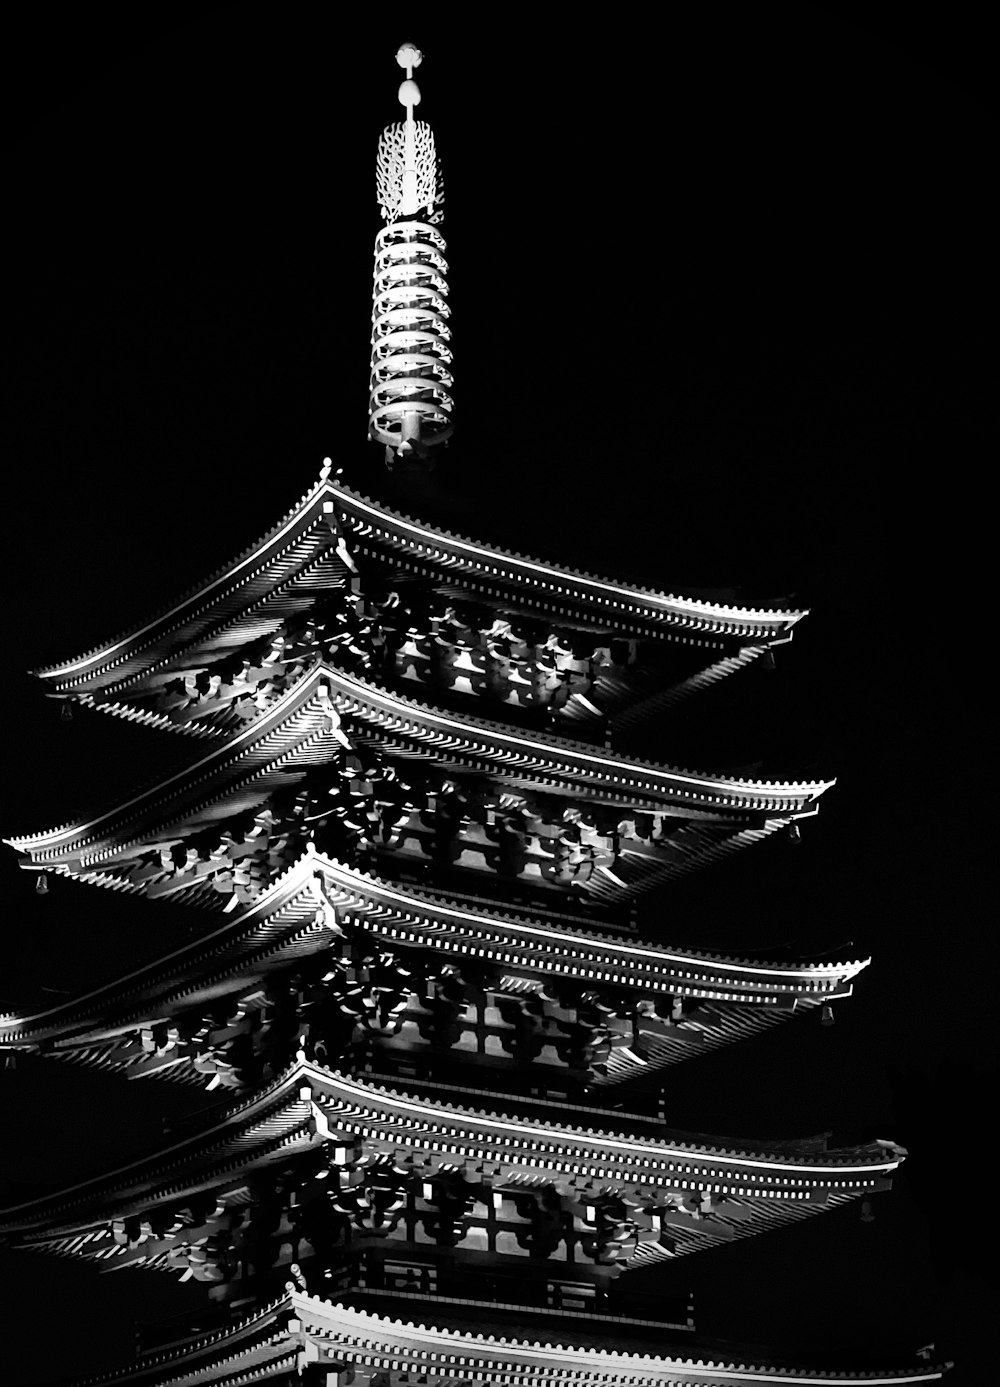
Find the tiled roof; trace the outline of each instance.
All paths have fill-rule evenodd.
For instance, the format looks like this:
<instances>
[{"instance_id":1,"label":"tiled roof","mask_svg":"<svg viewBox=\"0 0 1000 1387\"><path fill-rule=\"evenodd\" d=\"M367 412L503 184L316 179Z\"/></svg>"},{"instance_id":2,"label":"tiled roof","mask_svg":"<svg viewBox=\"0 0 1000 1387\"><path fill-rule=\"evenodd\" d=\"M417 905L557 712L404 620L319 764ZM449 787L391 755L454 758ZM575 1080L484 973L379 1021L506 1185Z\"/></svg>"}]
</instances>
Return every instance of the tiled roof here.
<instances>
[{"instance_id":1,"label":"tiled roof","mask_svg":"<svg viewBox=\"0 0 1000 1387\"><path fill-rule=\"evenodd\" d=\"M279 1299L236 1323L141 1357L136 1363L78 1381L74 1387L110 1387L117 1383L145 1383L152 1387L185 1387L196 1382L239 1383L296 1380L309 1363L335 1372L337 1364L408 1372L431 1387L450 1387L458 1379L483 1387L645 1387L727 1387L780 1384L790 1387L812 1387L816 1384L855 1384L859 1387L914 1387L939 1381L952 1365L927 1362L873 1371L838 1371L773 1365L764 1360L718 1357L702 1350L674 1356L630 1346L626 1325L615 1336L616 1348L580 1347L565 1330L537 1338L475 1332L449 1326L446 1305L422 1309L420 1320L391 1317L290 1290Z\"/></svg>"},{"instance_id":2,"label":"tiled roof","mask_svg":"<svg viewBox=\"0 0 1000 1387\"><path fill-rule=\"evenodd\" d=\"M604 1129L511 1117L410 1095L324 1069L300 1057L282 1076L260 1092L210 1118L212 1125L114 1171L0 1210L0 1236L10 1240L48 1241L197 1188L213 1188L229 1174L266 1162L296 1146L324 1141L340 1146L415 1153L433 1165L462 1165L519 1176L527 1174L578 1187L655 1191L680 1186L713 1190L758 1208L765 1225L818 1212L817 1200L839 1202L883 1187L906 1153L890 1141L824 1152L728 1150L711 1144L622 1134ZM578 1111L600 1123L615 1117L592 1108ZM757 1230L737 1226L735 1236Z\"/></svg>"},{"instance_id":3,"label":"tiled roof","mask_svg":"<svg viewBox=\"0 0 1000 1387\"><path fill-rule=\"evenodd\" d=\"M814 812L813 805L833 781L775 781L731 778L672 768L594 749L592 745L540 732L527 735L487 720L454 713L445 714L324 665L316 665L291 688L265 716L217 746L193 764L92 819L5 840L41 866L56 866L75 858L95 867L144 835L153 822L163 829L183 821L194 809L222 799L266 775L330 758L330 712L353 716L407 744L454 757L464 762L554 784L565 781L623 798L636 805L676 804L690 810L695 817L705 814L771 814L788 817Z\"/></svg>"},{"instance_id":4,"label":"tiled roof","mask_svg":"<svg viewBox=\"0 0 1000 1387\"><path fill-rule=\"evenodd\" d=\"M73 658L35 670L57 692L74 693L107 686L120 688L166 662L178 648L200 641L237 621L277 594L302 582L337 544L336 520L364 547L381 546L432 572L444 571L478 591L500 595L515 590L527 606L540 612L557 612L566 601L598 613L609 625L631 630L668 630L738 638L744 642L784 640L806 611L744 607L712 602L637 587L551 564L471 540L402 515L331 479L325 467L318 482L259 540L142 624Z\"/></svg>"},{"instance_id":5,"label":"tiled roof","mask_svg":"<svg viewBox=\"0 0 1000 1387\"><path fill-rule=\"evenodd\" d=\"M356 536L392 544L420 562L458 572L464 572L486 584L499 579L523 591L533 591L538 607L569 600L583 601L622 618L669 625L718 634L735 634L751 639L785 634L807 613L803 610L751 608L706 601L616 582L600 576L554 565L514 552L486 545L406 517L336 482L330 485L341 515Z\"/></svg>"},{"instance_id":6,"label":"tiled roof","mask_svg":"<svg viewBox=\"0 0 1000 1387\"><path fill-rule=\"evenodd\" d=\"M0 1015L0 1044L29 1043L53 1036L84 1035L98 1024L140 1022L151 1010L182 1007L190 995L309 940L327 933L315 917L323 899L338 911L358 918L372 934L391 942L455 954L486 953L503 967L663 993L789 1007L798 999L819 1001L850 992L850 983L869 960L768 963L617 937L601 930L585 917L526 915L457 902L404 884L392 884L313 852L309 850L250 907L203 935L115 980L32 1015Z\"/></svg>"}]
</instances>

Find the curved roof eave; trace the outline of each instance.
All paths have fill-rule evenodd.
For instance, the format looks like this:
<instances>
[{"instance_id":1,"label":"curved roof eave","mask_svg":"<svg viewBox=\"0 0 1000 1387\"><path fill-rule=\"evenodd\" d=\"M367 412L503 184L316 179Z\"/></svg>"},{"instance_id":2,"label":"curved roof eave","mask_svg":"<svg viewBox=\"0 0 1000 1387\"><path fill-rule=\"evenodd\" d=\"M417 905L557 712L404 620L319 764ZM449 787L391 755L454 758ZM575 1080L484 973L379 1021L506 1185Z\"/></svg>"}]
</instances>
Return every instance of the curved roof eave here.
<instances>
[{"instance_id":1,"label":"curved roof eave","mask_svg":"<svg viewBox=\"0 0 1000 1387\"><path fill-rule=\"evenodd\" d=\"M567 1373L592 1381L596 1372L611 1387L619 1381L623 1384L698 1384L738 1383L783 1384L792 1387L816 1387L819 1383L856 1384L860 1387L909 1387L940 1380L953 1364L948 1363L856 1372L775 1367L766 1362L663 1355L626 1347L598 1348L578 1346L568 1341L566 1328L543 1341L477 1332L385 1316L292 1290L286 1300L305 1333L321 1332L324 1342L376 1343L383 1352L388 1345L400 1351L422 1348L421 1359L436 1352L450 1362L457 1353L470 1367L480 1354L492 1365L502 1358L502 1366L553 1370L553 1383L564 1380ZM260 1317L274 1316L281 1301L259 1312ZM446 1302L441 1302L438 1312L443 1319Z\"/></svg>"},{"instance_id":2,"label":"curved roof eave","mask_svg":"<svg viewBox=\"0 0 1000 1387\"><path fill-rule=\"evenodd\" d=\"M776 609L741 607L678 595L622 583L484 544L409 518L339 484L330 486L343 514L361 525L384 527L385 532L433 562L434 558L465 561L474 572L497 575L499 569L509 570L511 577L526 585L536 587L558 599L573 596L586 597L617 608L693 624L718 633L750 634L749 627L763 627L782 635L809 613L807 609Z\"/></svg>"},{"instance_id":3,"label":"curved roof eave","mask_svg":"<svg viewBox=\"0 0 1000 1387\"><path fill-rule=\"evenodd\" d=\"M196 784L217 780L219 774L255 753L265 766L295 753L274 748L269 760L266 749L281 738L283 722L307 711L307 705L315 699L316 734L339 698L342 708L365 709L401 728L423 729L445 741L463 737L472 751L506 764L513 757L575 780L591 779L604 791L621 783L626 793L677 802L695 811L768 812L794 817L814 812L815 802L835 781L777 781L733 779L657 765L621 755L602 753L591 745L541 732L525 736L500 724L463 714L446 714L320 663L303 675L262 717L214 747L204 757L95 817L29 835L12 836L2 841L33 858L38 866L57 865L70 854L70 845L89 845L89 856L110 851L99 846L100 836L115 833L114 824L136 823L147 813L191 791Z\"/></svg>"},{"instance_id":4,"label":"curved roof eave","mask_svg":"<svg viewBox=\"0 0 1000 1387\"><path fill-rule=\"evenodd\" d=\"M577 1171L580 1165L618 1176L622 1185L663 1183L665 1178L682 1185L692 1162L745 1184L748 1192L758 1195L769 1174L780 1183L792 1175L824 1187L834 1181L861 1191L874 1178L890 1176L907 1156L904 1148L890 1142L809 1155L722 1149L713 1145L661 1140L556 1123L504 1117L442 1101L422 1099L322 1068L301 1056L271 1084L216 1116L211 1126L112 1170L0 1209L0 1233L30 1232L78 1210L76 1218L107 1220L109 1210L158 1186L157 1200L188 1192L194 1178L199 1188L211 1186L210 1165L221 1156L226 1170L233 1170L233 1150L253 1148L253 1129L266 1127L266 1146L290 1142L308 1130L324 1141L333 1139L338 1103L350 1116L351 1140L368 1123L381 1132L408 1129L407 1146L419 1145L416 1127L425 1126L443 1151L456 1132L470 1144L478 1143L489 1162L524 1164L515 1154L518 1147L533 1151L539 1168ZM179 1177L167 1187L163 1182L172 1171ZM59 1228L86 1226L78 1223L59 1223ZM591 1109L595 1118L607 1115Z\"/></svg>"},{"instance_id":5,"label":"curved roof eave","mask_svg":"<svg viewBox=\"0 0 1000 1387\"><path fill-rule=\"evenodd\" d=\"M79 684L146 648L154 651L172 633L212 609L272 563L298 534L338 510L355 528L367 528L408 549L425 562L444 565L453 574L457 567L479 577L503 577L512 584L529 587L555 601L571 598L605 608L610 615L650 620L688 630L766 640L786 640L793 627L808 613L806 609L769 609L728 605L638 587L551 564L459 536L392 511L330 478L325 467L318 481L282 519L259 540L137 628L132 628L76 657L31 671L38 677L67 687Z\"/></svg>"},{"instance_id":6,"label":"curved roof eave","mask_svg":"<svg viewBox=\"0 0 1000 1387\"><path fill-rule=\"evenodd\" d=\"M264 536L201 583L190 589L140 626L132 628L76 657L31 671L37 678L77 684L89 673L117 664L131 652L154 645L182 625L208 610L237 588L248 583L253 576L282 553L292 539L325 514L322 501L331 499L332 490L323 478Z\"/></svg>"},{"instance_id":7,"label":"curved roof eave","mask_svg":"<svg viewBox=\"0 0 1000 1387\"><path fill-rule=\"evenodd\" d=\"M73 1381L72 1387L109 1387L141 1377L157 1387L181 1387L199 1376L220 1374L229 1382L285 1380L314 1348L324 1355L339 1345L350 1356L394 1358L435 1382L434 1362L440 1363L445 1376L458 1358L483 1378L530 1372L535 1383L565 1384L569 1372L574 1380L593 1382L596 1374L610 1387L802 1387L917 1387L941 1381L953 1363L925 1361L905 1367L868 1370L827 1370L780 1364L754 1352L723 1356L714 1347L693 1341L676 1355L649 1352L649 1343L629 1344L627 1320L621 1321L615 1347L577 1345L565 1323L549 1333L524 1322L521 1339L493 1324L491 1333L448 1322L448 1300L440 1298L432 1309L403 1294L396 1302L392 1316L289 1288L278 1298L223 1326L142 1354L141 1364L133 1363ZM406 1305L425 1318L405 1320Z\"/></svg>"},{"instance_id":8,"label":"curved roof eave","mask_svg":"<svg viewBox=\"0 0 1000 1387\"><path fill-rule=\"evenodd\" d=\"M700 987L721 986L733 989L732 1001L740 1001L739 987L779 989L793 995L829 996L819 989L846 985L868 965L871 959L777 965L603 935L581 916L577 932L567 923L470 907L401 883L389 883L320 854L309 843L307 851L273 883L250 908L209 933L108 982L30 1015L0 1014L0 1046L33 1043L92 1021L105 1005L119 1003L115 1024L141 1023L143 1013L120 1010L129 1002L134 1003L153 982L178 978L178 985L156 1000L182 1002L184 993L197 989L185 981L193 961L227 958L226 950L244 946L304 895L310 907L323 906L321 877L377 904L392 902L412 925L423 915L436 924L423 941L430 949L443 949L450 941L440 926L475 936L485 928L508 937L513 948L520 944L566 954L562 968L554 967L553 972L587 978L586 956L604 957L607 966L624 970L636 968L635 987L649 986L639 969L655 970L665 992L678 983L678 970L705 970ZM391 924L375 917L369 927L392 936ZM230 953L230 969L238 976L241 953ZM304 928L298 912L288 927L293 933ZM275 939L271 948L281 951L283 941Z\"/></svg>"}]
</instances>

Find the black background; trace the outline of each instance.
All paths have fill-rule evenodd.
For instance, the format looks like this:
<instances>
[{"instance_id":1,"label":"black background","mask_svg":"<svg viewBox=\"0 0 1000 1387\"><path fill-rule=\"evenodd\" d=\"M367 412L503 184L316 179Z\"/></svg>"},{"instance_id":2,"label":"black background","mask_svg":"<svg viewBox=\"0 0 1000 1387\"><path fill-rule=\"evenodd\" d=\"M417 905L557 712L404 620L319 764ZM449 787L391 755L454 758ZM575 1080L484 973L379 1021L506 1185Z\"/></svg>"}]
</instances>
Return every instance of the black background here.
<instances>
[{"instance_id":1,"label":"black background","mask_svg":"<svg viewBox=\"0 0 1000 1387\"><path fill-rule=\"evenodd\" d=\"M891 1136L913 1154L869 1225L852 1208L645 1275L647 1291L693 1289L703 1335L770 1347L803 1363L905 1361L929 1342L970 1376L985 1353L990 1320L993 927L988 924L985 701L995 641L990 574L995 296L990 200L996 129L972 6L924 20L901 7L702 5L692 17L480 7L424 17L385 6L364 19L333 6L208 5L44 12L8 46L6 268L5 833L46 829L123 792L184 750L169 739L86 714L67 724L22 670L77 653L138 619L251 543L305 492L329 453L357 489L448 527L592 570L634 575L662 588L736 590L740 600L790 596L813 609L771 676L753 669L700 698L661 733L666 759L707 769L761 762L763 773L839 776L799 847L772 843L669 892L654 930L678 945L846 950L875 960L829 1030L805 1020L671 1073L672 1125L734 1137L832 1132L837 1142ZM375 140L397 113L395 47L409 37L428 55L418 76L444 165L459 429L437 474L420 484L390 477L365 435ZM24 1059L0 1076L7 1192L79 1178L157 1143L162 1117L198 1106L199 1094ZM6 1377L27 1385L127 1360L133 1324L200 1303L190 1283L0 1253ZM120 899L58 881L43 899L6 855L2 1002L15 1006L115 974L162 944L161 925Z\"/></svg>"}]
</instances>

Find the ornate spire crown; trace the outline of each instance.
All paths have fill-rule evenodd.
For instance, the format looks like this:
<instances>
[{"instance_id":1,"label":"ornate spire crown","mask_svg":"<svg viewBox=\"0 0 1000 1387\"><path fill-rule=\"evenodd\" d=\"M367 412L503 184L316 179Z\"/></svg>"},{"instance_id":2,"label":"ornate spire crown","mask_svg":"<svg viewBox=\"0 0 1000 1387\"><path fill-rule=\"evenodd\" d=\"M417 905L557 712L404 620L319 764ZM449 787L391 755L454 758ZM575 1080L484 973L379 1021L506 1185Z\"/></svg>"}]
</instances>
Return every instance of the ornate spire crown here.
<instances>
[{"instance_id":1,"label":"ornate spire crown","mask_svg":"<svg viewBox=\"0 0 1000 1387\"><path fill-rule=\"evenodd\" d=\"M406 80L399 86L398 99L406 111L406 120L388 125L380 136L377 160L377 194L382 218L387 223L425 211L427 222L433 225L442 221L443 212L434 210L443 204L444 198L433 133L426 122L414 120L413 110L421 101L420 89L412 77L413 70L421 65L424 56L414 45L404 44L396 54L397 63L406 71Z\"/></svg>"},{"instance_id":2,"label":"ornate spire crown","mask_svg":"<svg viewBox=\"0 0 1000 1387\"><path fill-rule=\"evenodd\" d=\"M444 239L435 227L443 215L439 209L444 200L433 135L428 125L412 117L422 95L411 74L424 58L413 44L403 44L395 58L407 74L397 93L407 119L387 126L379 140L377 163L377 199L385 226L376 237L373 294L373 322L368 437L385 445L386 464L425 458L428 450L451 435L451 356Z\"/></svg>"}]
</instances>

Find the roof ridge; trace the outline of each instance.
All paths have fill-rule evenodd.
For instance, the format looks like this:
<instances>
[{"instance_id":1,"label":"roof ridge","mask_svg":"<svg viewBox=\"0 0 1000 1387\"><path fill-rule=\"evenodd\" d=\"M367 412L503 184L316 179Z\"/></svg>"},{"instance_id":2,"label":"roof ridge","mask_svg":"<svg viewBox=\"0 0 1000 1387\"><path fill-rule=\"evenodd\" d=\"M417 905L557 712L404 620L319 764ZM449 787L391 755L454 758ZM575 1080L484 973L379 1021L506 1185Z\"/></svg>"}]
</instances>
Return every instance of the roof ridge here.
<instances>
[{"instance_id":1,"label":"roof ridge","mask_svg":"<svg viewBox=\"0 0 1000 1387\"><path fill-rule=\"evenodd\" d=\"M407 883L386 881L370 872L325 857L308 843L307 854L311 848L313 858L327 862L333 868L369 882L377 889L395 891L405 895L411 895L435 905L461 910L505 923L528 926L541 924L554 933L569 934L573 926L548 918L546 911L534 916L468 905L460 900ZM749 959L741 955L700 952L686 947L662 944L657 941L631 936L623 938L597 930L589 920L580 916L580 927L591 931L591 937L597 942L633 949L642 948L689 957L694 961L737 963L755 968L784 967L779 961ZM799 966L818 970L870 965L871 956L864 959L813 963L803 960ZM299 858L289 871L305 859Z\"/></svg>"},{"instance_id":2,"label":"roof ridge","mask_svg":"<svg viewBox=\"0 0 1000 1387\"><path fill-rule=\"evenodd\" d=\"M836 781L787 781L739 780L628 757L620 753L598 755L591 745L542 731L526 739L501 724L467 714L447 713L349 674L319 658L301 672L262 717L233 733L226 742L213 738L214 749L200 759L140 788L120 806L113 804L93 818L70 821L27 835L20 835L3 840L15 847L29 848L70 829L92 825L141 800L163 803L153 792L183 778L186 792L217 773L222 767L235 764L245 752L237 750L236 743L246 736L254 746L279 729L282 719L297 710L296 701L309 684L327 678L345 688L347 697L357 688L356 697L381 697L405 710L411 710L411 716L455 722L470 740L480 733L556 754L563 752L587 760L658 775L692 780L703 787L702 791L673 788L682 797L699 798L714 791L722 799L727 793L767 796L769 792L816 796L831 787ZM215 767L187 780L186 773L211 760L217 758ZM282 754L269 764L276 766L293 755L294 749ZM134 813L121 820L122 826L140 816Z\"/></svg>"},{"instance_id":3,"label":"roof ridge","mask_svg":"<svg viewBox=\"0 0 1000 1387\"><path fill-rule=\"evenodd\" d=\"M51 1205L53 1218L87 1203L89 1198L111 1199L129 1185L130 1171L156 1169L160 1199L183 1189L183 1182L163 1180L192 1160L205 1160L247 1131L283 1112L294 1125L291 1130L267 1138L263 1145L271 1151L293 1143L310 1124L307 1112L296 1122L295 1105L305 1101L322 1113L313 1085L331 1080L334 1088L341 1087L368 1101L408 1102L429 1118L433 1112L460 1121L467 1117L494 1129L499 1115L395 1091L316 1064L300 1052L277 1078L245 1100L210 1115L211 1124L191 1132L162 1154L168 1157L186 1147L185 1152L162 1161L158 1151L137 1156L124 1165L75 1182L69 1189L49 1191L0 1209L0 1215L12 1215L15 1228L22 1221L17 1212L38 1205ZM777 1175L783 1170L816 1167L818 1175L853 1163L864 1170L885 1163L887 1150L895 1160L894 1170L906 1156L905 1149L890 1142L875 1142L864 1146L824 1152L817 1156L659 1140L625 1133L514 1118L515 1126L596 1143L615 1143L664 1157L716 1160L723 1164L747 1162ZM214 1168L218 1175L247 1164L248 1158L237 1154ZM258 1113L241 1122L241 1116L256 1106ZM491 1163L503 1157L486 1157ZM288 1092L298 1082L298 1092ZM337 1113L330 1113L335 1127Z\"/></svg>"},{"instance_id":4,"label":"roof ridge","mask_svg":"<svg viewBox=\"0 0 1000 1387\"><path fill-rule=\"evenodd\" d=\"M231 559L214 569L208 576L186 588L179 594L165 602L143 621L144 625L152 624L165 617L191 599L219 582L234 567L252 556L254 552L271 541L289 522L298 513L304 512L325 491L330 489L327 481L322 475L319 480L260 537L240 551ZM37 677L44 677L57 672L69 664L83 663L107 648L126 639L134 633L135 627L127 627L71 658L35 668L28 672Z\"/></svg>"},{"instance_id":5,"label":"roof ridge","mask_svg":"<svg viewBox=\"0 0 1000 1387\"><path fill-rule=\"evenodd\" d=\"M701 612L706 620L733 620L744 625L762 619L783 618L792 625L808 613L808 609L753 607L711 602L632 583L627 583L565 565L548 563L503 547L471 539L425 521L416 519L350 488L337 478L331 478L325 464L316 482L261 536L200 580L164 602L143 622L143 627L153 625L218 583L236 566L246 561L257 551L271 542L296 515L304 514L325 492L345 502L369 507L383 515L387 522L420 527L447 542L478 550L506 562L533 566L572 581L604 586L651 601L688 608L691 620L697 622ZM37 677L51 677L68 666L83 664L135 633L135 627L126 627L70 658L35 667L30 672Z\"/></svg>"},{"instance_id":6,"label":"roof ridge","mask_svg":"<svg viewBox=\"0 0 1000 1387\"><path fill-rule=\"evenodd\" d=\"M358 884L350 888L363 895L367 887L376 896L390 892L412 900L412 911L442 909L472 915L502 930L506 926L547 931L547 935L574 939L573 927L546 919L544 912L534 916L470 906L405 883L395 883L318 853L309 841L303 852L276 877L248 910L229 916L223 925L143 963L125 975L90 988L40 1012L25 1015L22 1011L0 1012L0 1026L21 1021L35 1024L23 1036L45 1027L45 1018L77 1012L82 1020L110 996L123 1002L140 994L151 977L167 985L195 956L208 963L277 920L312 887L308 878L329 869ZM642 953L706 967L716 964L741 967L753 972L776 971L789 983L801 976L853 975L869 964L871 959L810 963L804 960L781 965L724 953L708 953L643 938L622 939L594 930L585 937L597 950L603 945L629 954ZM237 960L237 974L246 966L286 947L293 940L327 927L314 921L299 921L288 935L262 940L251 952ZM206 982L226 975L224 966L167 995L179 1000L204 986ZM119 886L119 880L96 872L100 885ZM580 933L590 925L581 917ZM405 905L399 913L410 916Z\"/></svg>"},{"instance_id":7,"label":"roof ridge","mask_svg":"<svg viewBox=\"0 0 1000 1387\"><path fill-rule=\"evenodd\" d=\"M112 816L118 808L125 809L139 800L150 797L155 791L185 777L186 772L197 768L214 757L218 759L214 768L185 781L184 789L188 791L209 778L221 768L239 763L248 748L237 751L233 745L241 738L250 737L250 746L264 740L281 724L275 715L298 711L295 703L310 678L327 668L318 662L306 667L295 677L263 716L234 731L226 741L216 738L205 738L213 744L207 754L192 753L198 757L157 779L149 779L121 805L112 804L91 819L73 820L33 834L4 839L8 844L29 846L75 827L82 827ZM270 764L276 766L293 754L285 751ZM122 819L122 825L133 822L138 815L132 814ZM162 798L153 802L163 803Z\"/></svg>"},{"instance_id":8,"label":"roof ridge","mask_svg":"<svg viewBox=\"0 0 1000 1387\"><path fill-rule=\"evenodd\" d=\"M343 1305L328 1298L311 1295L307 1292L291 1291L287 1296L302 1317L321 1309L342 1316L366 1320L376 1325L440 1335L458 1342L516 1349L564 1349L584 1355L599 1354L622 1360L712 1371L742 1372L758 1376L807 1377L822 1381L847 1382L884 1381L891 1375L898 1372L900 1384L926 1380L930 1372L922 1364L920 1369L828 1370L780 1366L766 1360L755 1362L739 1357L714 1358L666 1355L603 1346L595 1349L558 1338L539 1340L511 1338L448 1326L442 1326L387 1316L359 1307ZM938 1375L953 1365L946 1363L939 1366Z\"/></svg>"},{"instance_id":9,"label":"roof ridge","mask_svg":"<svg viewBox=\"0 0 1000 1387\"><path fill-rule=\"evenodd\" d=\"M699 598L692 598L632 583L623 583L609 577L560 564L547 563L536 558L510 549L470 538L429 522L407 515L349 487L345 483L337 481L330 484L335 493L378 510L390 520L422 527L439 535L445 540L490 552L505 560L534 565L586 583L603 584L619 587L622 591L715 613L732 613L748 620L755 616L800 618L807 614L808 609L794 609L738 606L734 604L715 603Z\"/></svg>"},{"instance_id":10,"label":"roof ridge","mask_svg":"<svg viewBox=\"0 0 1000 1387\"><path fill-rule=\"evenodd\" d=\"M443 1343L473 1344L500 1349L558 1349L624 1361L655 1363L705 1372L742 1372L751 1377L809 1378L819 1383L898 1383L898 1387L938 1377L953 1366L950 1362L892 1369L859 1370L802 1368L778 1365L763 1356L759 1361L742 1356L666 1355L605 1346L595 1348L572 1342L564 1329L543 1340L520 1339L451 1325L429 1324L392 1316L299 1290L286 1290L277 1298L235 1320L200 1333L197 1338L140 1354L137 1362L74 1380L74 1387L94 1387L119 1380L139 1369L153 1371L184 1359L192 1350L200 1353L230 1338L234 1339L265 1328L269 1318L290 1338L294 1333L281 1321L285 1318L307 1325L310 1318L324 1315L354 1323L360 1330L370 1326L373 1332L408 1330L439 1336ZM239 1351L221 1361L234 1362Z\"/></svg>"},{"instance_id":11,"label":"roof ridge","mask_svg":"<svg viewBox=\"0 0 1000 1387\"><path fill-rule=\"evenodd\" d=\"M425 1098L381 1085L373 1085L357 1077L335 1069L326 1071L340 1081L357 1086L363 1091L378 1093L388 1099L401 1098L444 1112L486 1120L497 1116L476 1108L469 1108L437 1099ZM733 1148L687 1142L669 1141L668 1149L710 1156L733 1156L744 1155L752 1157L779 1166L788 1163L780 1159L781 1153L739 1147ZM554 1131L601 1140L618 1140L653 1148L657 1143L655 1138L638 1137L626 1132L545 1123L540 1120L531 1124ZM861 1147L839 1148L821 1153L822 1159L796 1154L795 1161L807 1164L847 1164L853 1151L864 1151L877 1159L876 1153L869 1149L879 1144L874 1142ZM290 1075L296 1067L306 1070L320 1068L311 1062L296 1059L285 1073Z\"/></svg>"},{"instance_id":12,"label":"roof ridge","mask_svg":"<svg viewBox=\"0 0 1000 1387\"><path fill-rule=\"evenodd\" d=\"M739 780L692 769L645 760L612 751L599 755L593 744L579 741L543 730L532 732L530 737L518 735L518 730L496 721L471 714L441 710L407 695L387 689L332 666L323 666L339 680L358 685L362 689L374 692L423 714L444 720L455 719L473 729L478 727L492 734L528 744L535 738L545 745L590 759L619 763L628 766L736 786L760 789L805 790L830 788L836 781L811 780L791 781L748 779Z\"/></svg>"}]
</instances>

